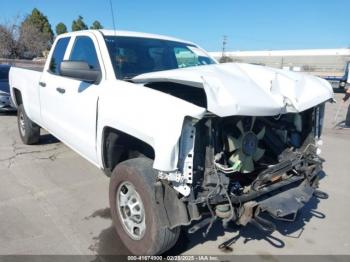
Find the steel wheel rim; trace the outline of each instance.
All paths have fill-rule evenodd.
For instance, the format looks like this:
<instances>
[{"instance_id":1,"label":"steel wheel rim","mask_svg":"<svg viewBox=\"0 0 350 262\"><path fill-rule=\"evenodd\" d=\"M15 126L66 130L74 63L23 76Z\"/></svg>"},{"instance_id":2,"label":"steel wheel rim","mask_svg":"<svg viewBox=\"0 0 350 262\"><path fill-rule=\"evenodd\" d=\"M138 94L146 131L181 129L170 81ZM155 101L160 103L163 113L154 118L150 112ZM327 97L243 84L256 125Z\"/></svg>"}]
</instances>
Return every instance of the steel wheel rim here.
<instances>
[{"instance_id":1,"label":"steel wheel rim","mask_svg":"<svg viewBox=\"0 0 350 262\"><path fill-rule=\"evenodd\" d=\"M19 125L22 136L25 136L25 122L23 112L21 112L19 116Z\"/></svg>"},{"instance_id":2,"label":"steel wheel rim","mask_svg":"<svg viewBox=\"0 0 350 262\"><path fill-rule=\"evenodd\" d=\"M137 192L134 186L129 182L124 182L119 185L116 195L116 205L121 223L126 233L134 240L138 240L142 239L145 233L146 229L145 216L145 212L142 200L140 196Z\"/></svg>"}]
</instances>

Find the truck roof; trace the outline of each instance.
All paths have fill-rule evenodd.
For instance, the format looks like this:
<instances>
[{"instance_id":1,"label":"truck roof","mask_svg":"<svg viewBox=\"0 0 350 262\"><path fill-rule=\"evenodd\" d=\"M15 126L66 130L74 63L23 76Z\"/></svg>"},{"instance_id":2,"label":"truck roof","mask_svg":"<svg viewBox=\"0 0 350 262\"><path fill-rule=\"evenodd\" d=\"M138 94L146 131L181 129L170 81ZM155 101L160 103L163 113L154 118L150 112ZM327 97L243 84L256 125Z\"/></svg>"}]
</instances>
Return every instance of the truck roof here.
<instances>
[{"instance_id":1,"label":"truck roof","mask_svg":"<svg viewBox=\"0 0 350 262\"><path fill-rule=\"evenodd\" d=\"M193 45L197 45L192 42L180 39L173 37L155 34L146 33L140 32L129 31L117 30L109 30L101 29L103 30L98 30L100 32L104 35L109 36L118 36L137 37L148 38L164 40L180 42L189 44ZM74 35L80 32L96 32L97 30L83 30L81 31L71 32L64 34L60 35L61 38L61 36L70 35Z\"/></svg>"},{"instance_id":2,"label":"truck roof","mask_svg":"<svg viewBox=\"0 0 350 262\"><path fill-rule=\"evenodd\" d=\"M192 44L194 44L194 43L184 40L173 37L155 34L139 32L129 31L125 31L115 30L117 31L111 30L106 30L102 29L104 30L99 30L102 34L110 36L116 35L119 36L140 37L145 38L159 39L164 40L174 41Z\"/></svg>"}]
</instances>

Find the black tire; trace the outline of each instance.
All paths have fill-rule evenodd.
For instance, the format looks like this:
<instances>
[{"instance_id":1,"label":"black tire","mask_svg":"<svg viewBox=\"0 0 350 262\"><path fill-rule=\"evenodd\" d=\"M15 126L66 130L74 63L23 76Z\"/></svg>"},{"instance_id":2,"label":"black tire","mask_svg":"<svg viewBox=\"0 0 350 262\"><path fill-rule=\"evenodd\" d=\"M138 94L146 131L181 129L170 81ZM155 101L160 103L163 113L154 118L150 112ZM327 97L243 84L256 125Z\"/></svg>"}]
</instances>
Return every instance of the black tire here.
<instances>
[{"instance_id":1,"label":"black tire","mask_svg":"<svg viewBox=\"0 0 350 262\"><path fill-rule=\"evenodd\" d=\"M160 211L157 207L155 197L155 190L156 172L152 167L153 161L147 158L136 158L127 160L117 165L113 171L110 181L109 192L109 196L111 212L113 223L120 238L123 243L129 250L132 254L139 255L154 255L161 254L173 247L178 239L180 232L180 226L171 230L165 227L160 227L159 214ZM144 208L145 228L142 238L138 240L133 239L127 231L122 221L120 207L117 207L117 194L119 194L122 189L118 189L126 183L130 183L134 188L141 200Z\"/></svg>"},{"instance_id":2,"label":"black tire","mask_svg":"<svg viewBox=\"0 0 350 262\"><path fill-rule=\"evenodd\" d=\"M346 81L340 81L339 84L339 88L343 90L347 89L345 88L346 86Z\"/></svg>"},{"instance_id":3,"label":"black tire","mask_svg":"<svg viewBox=\"0 0 350 262\"><path fill-rule=\"evenodd\" d=\"M29 145L35 144L39 142L40 134L40 127L29 119L24 109L23 104L22 104L18 106L17 113L17 120L19 132L21 139L24 144Z\"/></svg>"}]
</instances>

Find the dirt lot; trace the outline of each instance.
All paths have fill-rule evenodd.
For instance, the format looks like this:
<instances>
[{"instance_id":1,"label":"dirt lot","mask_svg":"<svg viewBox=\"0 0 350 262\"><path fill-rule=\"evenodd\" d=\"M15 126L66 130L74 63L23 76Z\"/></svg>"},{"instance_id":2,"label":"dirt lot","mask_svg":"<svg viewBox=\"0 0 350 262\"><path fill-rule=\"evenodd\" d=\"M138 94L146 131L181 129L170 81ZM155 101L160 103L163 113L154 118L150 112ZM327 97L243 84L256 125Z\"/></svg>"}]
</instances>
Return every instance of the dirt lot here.
<instances>
[{"instance_id":1,"label":"dirt lot","mask_svg":"<svg viewBox=\"0 0 350 262\"><path fill-rule=\"evenodd\" d=\"M127 250L121 244L111 224L108 206L108 178L100 171L50 135L44 133L38 146L25 146L19 140L15 115L0 115L0 254L127 254ZM329 193L330 199L320 201L315 198L302 210L295 223L281 222L277 224L279 230L271 236L264 235L251 226L244 228L233 227L225 232L220 224L216 224L207 239L203 239L200 232L194 235L184 235L170 254L204 254L221 255L225 254L217 248L220 243L233 237L237 238L232 254L257 254L261 255L282 254L350 254L350 224L348 220L350 213L349 205L350 197L349 157L350 149L350 129L332 129L332 123L338 105L328 104L324 134L323 157L327 160L325 167L326 176L321 181L321 189ZM339 117L339 121L345 119L345 106ZM340 101L340 94L336 97Z\"/></svg>"}]
</instances>

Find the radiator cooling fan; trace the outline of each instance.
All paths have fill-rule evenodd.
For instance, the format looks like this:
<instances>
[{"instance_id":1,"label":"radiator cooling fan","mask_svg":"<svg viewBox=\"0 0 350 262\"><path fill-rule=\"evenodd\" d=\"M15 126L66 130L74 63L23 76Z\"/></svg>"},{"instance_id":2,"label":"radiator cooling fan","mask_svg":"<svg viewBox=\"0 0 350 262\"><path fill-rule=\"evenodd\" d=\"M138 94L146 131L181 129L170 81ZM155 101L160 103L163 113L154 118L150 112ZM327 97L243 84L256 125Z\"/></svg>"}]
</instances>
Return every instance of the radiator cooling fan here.
<instances>
[{"instance_id":1,"label":"radiator cooling fan","mask_svg":"<svg viewBox=\"0 0 350 262\"><path fill-rule=\"evenodd\" d=\"M257 134L253 132L253 128L255 123L255 117L253 117L250 124L245 128L249 131L246 131L241 120L237 122L236 126L240 132L238 139L228 135L228 147L230 156L228 162L235 171L236 172L249 173L254 171L254 163L263 157L265 150L258 147L260 140L264 137L265 133L265 127L262 128Z\"/></svg>"}]
</instances>

